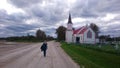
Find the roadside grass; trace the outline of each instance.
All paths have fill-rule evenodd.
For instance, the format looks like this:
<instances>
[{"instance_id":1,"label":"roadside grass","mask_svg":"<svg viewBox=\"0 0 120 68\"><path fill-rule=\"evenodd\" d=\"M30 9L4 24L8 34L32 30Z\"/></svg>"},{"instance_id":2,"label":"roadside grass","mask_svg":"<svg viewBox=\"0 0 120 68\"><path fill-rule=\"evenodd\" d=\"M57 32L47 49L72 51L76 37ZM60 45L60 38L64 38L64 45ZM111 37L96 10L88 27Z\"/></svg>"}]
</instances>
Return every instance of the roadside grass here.
<instances>
[{"instance_id":1,"label":"roadside grass","mask_svg":"<svg viewBox=\"0 0 120 68\"><path fill-rule=\"evenodd\" d=\"M90 48L86 47L88 48L78 45L72 44L68 44L64 42L61 42L62 46L61 46L64 50L73 60L79 64L81 68L83 67L86 68L120 68L120 55L118 55L106 52L107 51L101 51L94 48L95 49Z\"/></svg>"},{"instance_id":2,"label":"roadside grass","mask_svg":"<svg viewBox=\"0 0 120 68\"><path fill-rule=\"evenodd\" d=\"M88 45L84 44L84 46L82 43L81 47L86 47L84 48L92 49L98 51L109 53L113 54L120 55L120 46L119 44L117 49L116 50L116 45L109 45L111 44L103 45L105 44L101 45Z\"/></svg>"}]
</instances>

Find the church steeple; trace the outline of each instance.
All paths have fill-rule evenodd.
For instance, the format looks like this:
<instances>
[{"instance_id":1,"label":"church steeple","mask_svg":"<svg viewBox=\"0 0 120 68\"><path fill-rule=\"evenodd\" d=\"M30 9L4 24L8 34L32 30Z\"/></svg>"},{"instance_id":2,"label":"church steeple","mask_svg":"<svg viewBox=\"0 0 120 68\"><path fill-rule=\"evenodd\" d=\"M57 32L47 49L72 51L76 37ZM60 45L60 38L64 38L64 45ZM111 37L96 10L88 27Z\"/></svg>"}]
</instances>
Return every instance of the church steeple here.
<instances>
[{"instance_id":1,"label":"church steeple","mask_svg":"<svg viewBox=\"0 0 120 68\"><path fill-rule=\"evenodd\" d=\"M73 27L71 16L70 12L69 15L67 26L66 35L65 34L66 38L66 42L71 43L73 42L73 29L72 25Z\"/></svg>"},{"instance_id":2,"label":"church steeple","mask_svg":"<svg viewBox=\"0 0 120 68\"><path fill-rule=\"evenodd\" d=\"M72 24L71 14L69 12L68 24Z\"/></svg>"},{"instance_id":3,"label":"church steeple","mask_svg":"<svg viewBox=\"0 0 120 68\"><path fill-rule=\"evenodd\" d=\"M71 16L70 12L69 15L67 26L67 30L71 30L72 31L73 30L72 27L73 29L72 25L73 27Z\"/></svg>"}]
</instances>

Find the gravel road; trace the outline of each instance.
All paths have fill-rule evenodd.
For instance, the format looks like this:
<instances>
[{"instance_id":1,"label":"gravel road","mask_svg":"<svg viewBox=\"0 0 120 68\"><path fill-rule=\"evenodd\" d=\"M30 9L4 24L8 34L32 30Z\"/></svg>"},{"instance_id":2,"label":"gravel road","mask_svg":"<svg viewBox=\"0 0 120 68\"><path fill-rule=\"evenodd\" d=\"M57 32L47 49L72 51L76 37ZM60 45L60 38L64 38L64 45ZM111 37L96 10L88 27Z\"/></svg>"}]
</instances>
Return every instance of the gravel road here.
<instances>
[{"instance_id":1,"label":"gravel road","mask_svg":"<svg viewBox=\"0 0 120 68\"><path fill-rule=\"evenodd\" d=\"M52 41L50 41L49 43L48 41L48 46L47 55L45 58L40 50L40 45L41 47L42 43L38 43L24 44L23 43L21 44L22 43L17 44L19 43L12 45L13 44L9 45L1 45L0 48L0 68L81 68L75 63L74 63L72 59L61 49L60 44L60 43Z\"/></svg>"}]
</instances>

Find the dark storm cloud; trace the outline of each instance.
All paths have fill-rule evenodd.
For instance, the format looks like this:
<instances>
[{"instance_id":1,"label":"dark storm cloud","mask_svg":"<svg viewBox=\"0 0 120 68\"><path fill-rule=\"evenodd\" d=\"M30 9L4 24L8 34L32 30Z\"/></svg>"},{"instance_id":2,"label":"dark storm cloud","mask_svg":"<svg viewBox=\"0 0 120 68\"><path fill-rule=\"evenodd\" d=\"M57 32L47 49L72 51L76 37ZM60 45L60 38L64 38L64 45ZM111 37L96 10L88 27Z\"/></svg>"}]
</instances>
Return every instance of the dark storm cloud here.
<instances>
[{"instance_id":1,"label":"dark storm cloud","mask_svg":"<svg viewBox=\"0 0 120 68\"><path fill-rule=\"evenodd\" d=\"M46 33L46 34L51 36L56 37L55 35L56 31L56 28L52 28L44 30Z\"/></svg>"},{"instance_id":2,"label":"dark storm cloud","mask_svg":"<svg viewBox=\"0 0 120 68\"><path fill-rule=\"evenodd\" d=\"M35 28L41 27L36 25L31 25L25 24L25 22L28 18L29 20L29 16L27 16L21 13L8 14L5 10L0 10L0 24L1 28L0 26L1 35L0 33L1 36L0 37L3 37L3 35L9 36L12 35L24 35L21 33L24 33Z\"/></svg>"},{"instance_id":3,"label":"dark storm cloud","mask_svg":"<svg viewBox=\"0 0 120 68\"><path fill-rule=\"evenodd\" d=\"M15 25L22 23L27 19L29 19L29 16L27 16L21 13L8 14L5 10L0 10L0 23L8 25L13 25L17 24ZM3 11L4 11L4 12L3 13Z\"/></svg>"},{"instance_id":4,"label":"dark storm cloud","mask_svg":"<svg viewBox=\"0 0 120 68\"><path fill-rule=\"evenodd\" d=\"M0 13L0 19L3 18L4 18L8 15L7 14L6 10L2 10L1 8Z\"/></svg>"},{"instance_id":5,"label":"dark storm cloud","mask_svg":"<svg viewBox=\"0 0 120 68\"><path fill-rule=\"evenodd\" d=\"M87 0L81 1L83 0L77 0L75 4L71 10L75 16L84 17L96 17L105 16L107 12L108 13L120 13L120 6L119 8L120 4L120 0Z\"/></svg>"},{"instance_id":6,"label":"dark storm cloud","mask_svg":"<svg viewBox=\"0 0 120 68\"><path fill-rule=\"evenodd\" d=\"M52 24L52 25L66 18L64 16L65 7L61 5L61 6L54 5L56 6L50 5L49 4L45 7L42 7L37 5L29 9L28 12L29 12L33 15L32 16L36 17L40 19L45 23L48 24ZM37 9L35 8L38 7Z\"/></svg>"},{"instance_id":7,"label":"dark storm cloud","mask_svg":"<svg viewBox=\"0 0 120 68\"><path fill-rule=\"evenodd\" d=\"M111 29L113 30L109 30L102 32L101 31L101 35L110 35L112 37L119 37L120 35L120 29L118 30L117 30Z\"/></svg>"},{"instance_id":8,"label":"dark storm cloud","mask_svg":"<svg viewBox=\"0 0 120 68\"><path fill-rule=\"evenodd\" d=\"M25 32L29 30L33 30L32 29L36 28L36 26L28 25L22 24L24 25L17 25L7 26L6 29L11 30L15 32Z\"/></svg>"},{"instance_id":9,"label":"dark storm cloud","mask_svg":"<svg viewBox=\"0 0 120 68\"><path fill-rule=\"evenodd\" d=\"M14 5L19 8L23 8L31 6L34 4L36 4L40 2L42 2L42 0L8 0L8 2Z\"/></svg>"},{"instance_id":10,"label":"dark storm cloud","mask_svg":"<svg viewBox=\"0 0 120 68\"><path fill-rule=\"evenodd\" d=\"M22 22L27 19L29 19L29 16L25 15L21 13L15 13L10 15L9 16L9 20L11 20L15 22Z\"/></svg>"},{"instance_id":11,"label":"dark storm cloud","mask_svg":"<svg viewBox=\"0 0 120 68\"><path fill-rule=\"evenodd\" d=\"M8 15L6 10L0 10L0 23L2 23L6 20L10 18L9 15Z\"/></svg>"},{"instance_id":12,"label":"dark storm cloud","mask_svg":"<svg viewBox=\"0 0 120 68\"><path fill-rule=\"evenodd\" d=\"M94 11L94 7L97 5L97 1L96 0L92 1L94 0L83 0L85 1L81 0L77 0L75 4L73 5L72 9L69 10L71 11L73 15L79 17L77 16L82 17L86 17L84 18L89 17L98 17L98 13L97 15L96 11Z\"/></svg>"},{"instance_id":13,"label":"dark storm cloud","mask_svg":"<svg viewBox=\"0 0 120 68\"><path fill-rule=\"evenodd\" d=\"M13 34L13 32L5 28L0 28L1 33L0 31L0 37L2 37L13 36L12 32Z\"/></svg>"},{"instance_id":14,"label":"dark storm cloud","mask_svg":"<svg viewBox=\"0 0 120 68\"><path fill-rule=\"evenodd\" d=\"M98 17L98 15L93 12L90 11L85 9L84 11L84 8L80 15L82 17Z\"/></svg>"},{"instance_id":15,"label":"dark storm cloud","mask_svg":"<svg viewBox=\"0 0 120 68\"><path fill-rule=\"evenodd\" d=\"M115 18L111 20L106 23L102 23L104 24L106 24L101 27L100 28L100 34L108 35L115 36L120 36L120 26L118 17L116 18Z\"/></svg>"},{"instance_id":16,"label":"dark storm cloud","mask_svg":"<svg viewBox=\"0 0 120 68\"><path fill-rule=\"evenodd\" d=\"M107 1L103 0L100 2L99 0L98 3L99 1L103 7L103 8L98 11L103 12L107 12L116 13L120 13L120 6L119 8L120 4L120 0L105 0Z\"/></svg>"},{"instance_id":17,"label":"dark storm cloud","mask_svg":"<svg viewBox=\"0 0 120 68\"><path fill-rule=\"evenodd\" d=\"M82 26L81 24L85 24L90 22L92 22L87 20L87 19L92 18L96 19L100 17L101 18L106 16L108 12L109 13L115 14L114 13L120 14L120 0L76 0L76 2L72 4L68 4L66 0L65 1L57 0L7 0L9 3L21 9L26 13L17 13L17 12L12 14L8 14L5 10L0 10L0 25L1 33L6 33L7 35L7 32L12 33L8 35L23 35L27 32L31 30L34 30L38 28L42 29L48 34L54 34L55 30L55 28L57 28L56 24L58 24L62 21L67 20L69 12L70 10L72 17L73 18L77 17L81 18L86 19L86 20L82 22L78 25L74 25L76 26ZM102 26L99 28L108 27L108 29L104 29L109 32L110 30L119 28L119 27L116 26L116 24L112 25L112 26L110 25ZM118 16L113 19L109 21L105 22L106 21L101 21L101 23L103 23L109 24L114 22L116 21L120 21L120 16ZM28 20L36 20L31 23L32 22ZM96 22L94 23L99 24L101 24L97 22ZM93 22L95 21L93 20L92 20ZM74 22L72 23L74 24ZM71 6L68 6L69 5Z\"/></svg>"},{"instance_id":18,"label":"dark storm cloud","mask_svg":"<svg viewBox=\"0 0 120 68\"><path fill-rule=\"evenodd\" d=\"M118 16L111 20L114 21L120 21L120 15Z\"/></svg>"},{"instance_id":19,"label":"dark storm cloud","mask_svg":"<svg viewBox=\"0 0 120 68\"><path fill-rule=\"evenodd\" d=\"M119 8L120 9L119 5L120 6L119 2L120 4L120 1L118 0L83 0L85 1L81 0L77 0L75 4L73 6L72 4L70 9L71 13L75 16L86 17L97 17L105 15L107 12L120 12ZM47 2L49 2L55 4L51 6L52 5L47 5L46 3L47 7L48 8L44 7L36 6L29 10L33 11L34 14L39 17L43 17L43 19L47 20L45 21L49 20L47 21L51 20L54 21L51 19L47 17L54 17L55 21L56 20L59 18L55 19L55 18L59 16L53 16L57 13L54 12L57 11L62 11L58 14L60 14L59 17L61 14L61 13L65 12L63 11L67 9L65 3L64 4L65 0L64 2L57 0L59 1L49 0L51 1L45 0L44 1ZM40 2L41 3L43 2L43 0L28 0L30 1L24 0L10 0L10 2L16 6L20 6L20 7L22 6L23 8L27 6L27 8L30 8L29 4L30 5L32 5L33 6ZM50 13L52 12L55 13L55 14ZM63 15L62 17L64 17ZM46 18L48 19L45 19Z\"/></svg>"},{"instance_id":20,"label":"dark storm cloud","mask_svg":"<svg viewBox=\"0 0 120 68\"><path fill-rule=\"evenodd\" d=\"M44 2L41 0L29 0L31 1L25 0L11 0L8 2L18 7L20 7L24 9L29 15L35 18L39 18L38 19L43 21L43 22L47 24L52 25L59 22L60 21L65 19L64 13L66 12L64 12L66 9L66 4L65 3L58 0L59 1L49 0L44 0L47 4L44 5L46 6L39 6ZM31 5L33 6L28 6Z\"/></svg>"}]
</instances>

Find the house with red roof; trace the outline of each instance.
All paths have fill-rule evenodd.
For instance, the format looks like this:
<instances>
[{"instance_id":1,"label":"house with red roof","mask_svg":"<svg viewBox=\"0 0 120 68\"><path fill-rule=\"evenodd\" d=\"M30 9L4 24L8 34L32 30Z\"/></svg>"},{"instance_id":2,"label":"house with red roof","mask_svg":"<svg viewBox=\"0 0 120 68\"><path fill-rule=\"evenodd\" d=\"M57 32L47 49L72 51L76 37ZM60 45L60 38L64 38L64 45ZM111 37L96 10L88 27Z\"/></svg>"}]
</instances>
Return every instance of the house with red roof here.
<instances>
[{"instance_id":1,"label":"house with red roof","mask_svg":"<svg viewBox=\"0 0 120 68\"><path fill-rule=\"evenodd\" d=\"M73 26L72 28L73 24L71 19L71 15L69 13L69 16L67 25L66 36L65 34L66 38L66 42L69 43L80 43L91 44L95 44L96 42L95 32L88 26L84 26L77 29L74 29L73 31Z\"/></svg>"}]
</instances>

